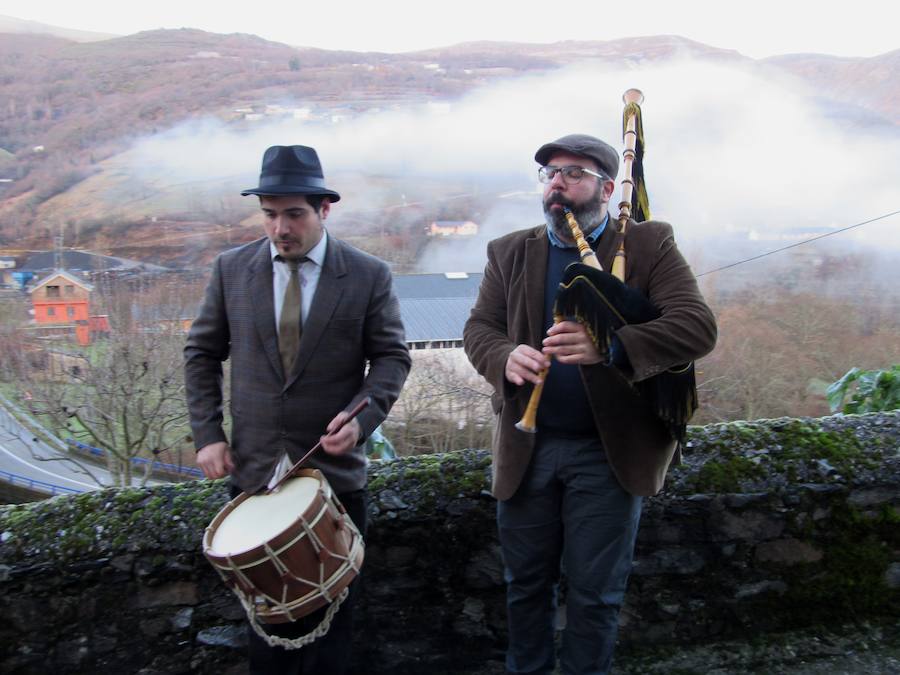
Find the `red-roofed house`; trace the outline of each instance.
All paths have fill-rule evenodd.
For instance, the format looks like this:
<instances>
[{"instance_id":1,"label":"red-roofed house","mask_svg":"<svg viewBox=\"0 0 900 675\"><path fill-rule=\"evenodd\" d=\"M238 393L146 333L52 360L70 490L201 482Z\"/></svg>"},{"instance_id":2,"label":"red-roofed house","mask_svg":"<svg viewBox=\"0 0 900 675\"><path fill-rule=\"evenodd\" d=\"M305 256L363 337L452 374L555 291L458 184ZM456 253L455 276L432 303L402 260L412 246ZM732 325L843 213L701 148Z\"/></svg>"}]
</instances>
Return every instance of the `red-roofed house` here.
<instances>
[{"instance_id":1,"label":"red-roofed house","mask_svg":"<svg viewBox=\"0 0 900 675\"><path fill-rule=\"evenodd\" d=\"M30 291L34 313L35 322L41 326L65 326L74 325L77 342L83 346L90 344L89 311L90 293L93 289L92 285L63 270L56 270L35 284Z\"/></svg>"}]
</instances>

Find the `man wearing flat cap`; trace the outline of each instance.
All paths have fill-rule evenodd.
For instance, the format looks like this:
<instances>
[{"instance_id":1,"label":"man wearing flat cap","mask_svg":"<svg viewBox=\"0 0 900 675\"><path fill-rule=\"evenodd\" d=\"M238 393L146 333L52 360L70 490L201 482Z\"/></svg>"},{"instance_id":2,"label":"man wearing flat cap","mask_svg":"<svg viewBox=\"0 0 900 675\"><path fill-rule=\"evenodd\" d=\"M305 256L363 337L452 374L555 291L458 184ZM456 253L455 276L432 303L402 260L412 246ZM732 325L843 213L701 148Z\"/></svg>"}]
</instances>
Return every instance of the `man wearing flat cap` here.
<instances>
[{"instance_id":1,"label":"man wearing flat cap","mask_svg":"<svg viewBox=\"0 0 900 675\"><path fill-rule=\"evenodd\" d=\"M340 194L326 187L319 158L314 148L297 145L269 147L264 154L259 186L241 193L259 196L265 237L217 256L199 313L191 328L185 348L185 376L187 397L198 464L208 478L231 477L233 497L242 491L254 495L273 483L277 467L290 466L321 440L322 447L303 466L320 469L361 533L366 532L366 459L362 444L387 415L399 394L411 364L388 265L329 235L323 225ZM351 653L351 595L338 609L325 636L298 650L272 646L250 629L250 673L346 673ZM268 631L286 639L299 639L321 620L319 611L298 622L268 626ZM230 412L233 426L230 441L223 430L223 361L231 360ZM367 397L371 403L346 424L350 410Z\"/></svg>"},{"instance_id":2,"label":"man wearing flat cap","mask_svg":"<svg viewBox=\"0 0 900 675\"><path fill-rule=\"evenodd\" d=\"M671 226L659 221L629 222L625 238L627 286L637 289L660 310L661 317L646 323L624 326L614 333L609 350L602 354L581 322L567 318L554 325L553 306L565 267L580 259L562 208L572 211L603 268L610 270L620 236L607 211L618 169L618 153L601 139L575 133L541 146L536 153L546 224L504 236L488 244L488 260L478 297L464 331L464 347L471 362L493 387L492 404L496 422L493 445L493 493L497 500L498 528L506 578L509 638L506 672L551 674L555 667L556 592L561 570L566 577L566 613L559 653L562 674L571 675L609 673L644 495L658 493L678 445L633 391L632 384L705 355L713 348L716 334L715 320L700 293L693 274L675 245ZM537 434L517 429L532 390L548 367L537 413Z\"/></svg>"}]
</instances>

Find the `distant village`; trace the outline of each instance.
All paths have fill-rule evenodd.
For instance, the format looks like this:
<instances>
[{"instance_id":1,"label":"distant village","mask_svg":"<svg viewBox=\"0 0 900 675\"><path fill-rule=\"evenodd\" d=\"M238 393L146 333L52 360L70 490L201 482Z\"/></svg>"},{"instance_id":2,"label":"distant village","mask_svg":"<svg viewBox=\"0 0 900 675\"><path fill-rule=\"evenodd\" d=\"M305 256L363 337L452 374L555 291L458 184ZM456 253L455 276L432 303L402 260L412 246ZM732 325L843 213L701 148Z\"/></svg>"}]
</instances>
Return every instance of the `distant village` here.
<instances>
[{"instance_id":1,"label":"distant village","mask_svg":"<svg viewBox=\"0 0 900 675\"><path fill-rule=\"evenodd\" d=\"M39 251L17 256L0 255L0 294L26 301L28 317L18 329L40 342L66 342L84 347L118 329L108 311L97 310L110 304L100 298L115 286L127 294L131 290L167 286L183 289L196 286L195 298L179 291L179 307L166 307L138 301L136 292L129 301L128 321L132 329L186 333L190 328L200 300L206 271L175 269L145 262L82 250L59 247L56 251ZM462 328L476 297L482 274L462 271L433 274L395 274L394 286L399 298L410 349L453 348L462 347ZM471 220L434 220L424 227L425 236L439 240L466 239L479 235L479 225ZM777 241L811 236L807 227L790 231L761 233L754 231L733 233L740 239Z\"/></svg>"},{"instance_id":2,"label":"distant village","mask_svg":"<svg viewBox=\"0 0 900 675\"><path fill-rule=\"evenodd\" d=\"M66 343L85 347L110 335L110 331L120 329L108 312L97 312L95 307L108 305L110 301L98 302L99 288L142 289L175 284L183 288L187 273L198 290L195 298L185 298L179 293L179 308L155 306L137 302L137 293L128 303L130 329L143 331L188 332L199 304L204 272L186 272L148 263L81 250L60 249L55 251L34 252L24 257L0 256L0 294L25 300L29 317L19 328L35 342ZM409 347L413 349L446 348L461 347L462 328L476 297L482 274L461 271L441 274L395 275L394 286L400 301ZM428 226L427 235L437 237L470 237L478 233L478 225L471 221L435 221Z\"/></svg>"}]
</instances>

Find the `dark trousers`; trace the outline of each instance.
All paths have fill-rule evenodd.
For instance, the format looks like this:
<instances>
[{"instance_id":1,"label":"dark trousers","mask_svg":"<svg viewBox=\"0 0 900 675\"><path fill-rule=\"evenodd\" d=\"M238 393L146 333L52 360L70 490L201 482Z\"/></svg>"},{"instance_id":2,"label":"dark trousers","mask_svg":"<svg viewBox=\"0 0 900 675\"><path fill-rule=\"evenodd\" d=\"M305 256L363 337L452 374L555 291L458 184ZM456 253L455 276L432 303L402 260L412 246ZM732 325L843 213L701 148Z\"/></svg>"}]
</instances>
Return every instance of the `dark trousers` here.
<instances>
[{"instance_id":1,"label":"dark trousers","mask_svg":"<svg viewBox=\"0 0 900 675\"><path fill-rule=\"evenodd\" d=\"M556 438L539 435L529 467L519 489L509 500L498 502L498 529L505 570L509 640L506 663L507 672L548 675L554 671L556 659L554 643L557 587L561 571L566 575L566 623L560 646L560 664L563 675L599 675L609 673L617 634L618 618L631 566L642 500L623 491L605 459L599 439Z\"/></svg>"},{"instance_id":2,"label":"dark trousers","mask_svg":"<svg viewBox=\"0 0 900 675\"><path fill-rule=\"evenodd\" d=\"M353 608L360 589L360 575L349 585L350 593L332 619L329 631L326 635L299 649L287 650L281 647L271 647L253 629L248 623L250 675L344 675L349 672L349 666L352 654L352 637ZM321 621L328 607L324 607L297 621L290 623L265 625L266 632L288 639L296 639L312 631ZM365 537L367 522L367 494L364 489L337 495L353 522ZM241 492L232 487L232 492L235 496Z\"/></svg>"}]
</instances>

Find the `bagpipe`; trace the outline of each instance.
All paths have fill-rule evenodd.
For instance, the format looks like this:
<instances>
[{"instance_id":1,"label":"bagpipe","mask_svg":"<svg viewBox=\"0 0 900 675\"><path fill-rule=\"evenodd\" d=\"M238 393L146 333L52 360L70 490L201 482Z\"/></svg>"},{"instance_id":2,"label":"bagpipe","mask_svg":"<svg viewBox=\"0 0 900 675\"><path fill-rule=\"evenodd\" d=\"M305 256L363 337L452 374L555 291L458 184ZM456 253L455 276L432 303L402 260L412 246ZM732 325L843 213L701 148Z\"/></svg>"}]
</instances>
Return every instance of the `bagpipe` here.
<instances>
[{"instance_id":1,"label":"bagpipe","mask_svg":"<svg viewBox=\"0 0 900 675\"><path fill-rule=\"evenodd\" d=\"M610 273L605 271L587 242L572 212L565 208L565 216L582 261L568 265L558 286L553 311L555 324L572 317L584 326L600 354L606 358L605 365L612 368L612 346L614 333L625 325L641 324L658 319L663 313L639 290L624 284L626 263L625 238L630 219L640 222L649 219L649 204L643 174L643 133L640 104L643 100L643 94L637 89L629 89L624 93L623 132L624 141L622 193L619 208L617 237L619 241ZM672 439L681 444L685 439L687 424L698 406L694 363L687 363L633 384L633 388L663 424ZM515 425L518 429L530 433L536 433L536 418L547 370L533 390L522 419Z\"/></svg>"}]
</instances>

